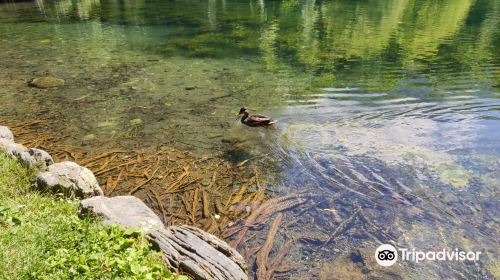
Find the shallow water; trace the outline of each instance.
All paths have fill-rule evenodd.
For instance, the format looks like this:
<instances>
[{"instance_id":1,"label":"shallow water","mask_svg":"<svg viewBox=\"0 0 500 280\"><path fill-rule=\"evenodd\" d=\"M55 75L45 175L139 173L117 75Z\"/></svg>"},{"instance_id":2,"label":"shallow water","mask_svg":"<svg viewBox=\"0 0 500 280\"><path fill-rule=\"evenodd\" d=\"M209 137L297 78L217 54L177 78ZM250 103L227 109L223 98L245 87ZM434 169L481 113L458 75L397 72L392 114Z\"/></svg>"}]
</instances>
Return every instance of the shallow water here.
<instances>
[{"instance_id":1,"label":"shallow water","mask_svg":"<svg viewBox=\"0 0 500 280\"><path fill-rule=\"evenodd\" d=\"M71 1L0 3L0 116L22 120L46 115L58 117L51 124L73 143L83 143L86 136L94 134L102 146L119 141L128 146L172 145L191 150L200 155L217 154L237 163L247 159L267 176L269 196L277 196L300 192L310 194L313 207L304 212L291 210L285 214L283 223L297 219L298 223L279 233L272 256L285 240L305 233L326 238L346 219L360 209L362 214L346 225L334 240L325 244L296 242L283 262L294 268L282 273L282 278L304 277L328 279L363 278L452 278L467 279L500 277L498 268L500 155L500 58L500 3L493 0L399 1L158 1ZM444 248L483 251L479 262L403 262L386 270L366 258L382 243L391 243L398 247L431 250ZM243 105L280 120L274 129L248 129L235 120L234 114ZM48 74L64 78L67 84L59 89L41 90L26 86L29 79ZM262 243L268 229L264 226L248 244ZM119 138L122 131L135 131L138 138ZM337 201L327 198L341 194ZM133 123L133 119L142 119L142 124Z\"/></svg>"}]
</instances>

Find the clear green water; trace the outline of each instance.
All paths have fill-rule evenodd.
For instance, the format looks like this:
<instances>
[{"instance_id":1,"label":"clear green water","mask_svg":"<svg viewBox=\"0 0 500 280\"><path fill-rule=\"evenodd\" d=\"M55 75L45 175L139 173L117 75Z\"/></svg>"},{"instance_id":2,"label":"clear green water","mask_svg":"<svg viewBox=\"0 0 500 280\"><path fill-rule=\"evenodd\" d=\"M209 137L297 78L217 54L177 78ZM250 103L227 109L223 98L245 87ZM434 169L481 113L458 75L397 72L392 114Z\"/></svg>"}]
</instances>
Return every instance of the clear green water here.
<instances>
[{"instance_id":1,"label":"clear green water","mask_svg":"<svg viewBox=\"0 0 500 280\"><path fill-rule=\"evenodd\" d=\"M298 242L284 260L297 268L284 276L332 279L327 275L337 275L339 279L351 277L334 267L346 266L358 277L492 279L499 276L498 246L499 242L500 128L500 2L494 0L390 1L324 1L302 0L274 1L73 1L0 3L0 116L22 119L57 115L51 124L73 143L81 143L86 135L95 134L101 146L118 141L131 146L169 144L192 150L200 155L219 154L236 162L250 158L252 164L265 166L275 182L267 188L273 194L289 194L297 191L327 196L346 191L350 195L334 204L328 199L314 198L317 205L306 213L311 219L290 229L286 236L294 236L303 231L318 236L328 236L338 226L323 209L335 209L342 218L347 218L360 206L370 221L357 220L340 234L341 238L325 247ZM430 262L418 264L405 263L385 270L356 256L373 250L382 242L426 250L445 248L483 251L480 262ZM233 115L243 105L280 120L275 129L249 129L238 123ZM28 80L47 73L65 79L66 85L60 89L42 90L27 87ZM140 137L121 139L118 132L137 130ZM129 122L138 118L144 123L137 128ZM297 219L294 213L287 213L285 220ZM257 234L265 239L265 228Z\"/></svg>"}]
</instances>

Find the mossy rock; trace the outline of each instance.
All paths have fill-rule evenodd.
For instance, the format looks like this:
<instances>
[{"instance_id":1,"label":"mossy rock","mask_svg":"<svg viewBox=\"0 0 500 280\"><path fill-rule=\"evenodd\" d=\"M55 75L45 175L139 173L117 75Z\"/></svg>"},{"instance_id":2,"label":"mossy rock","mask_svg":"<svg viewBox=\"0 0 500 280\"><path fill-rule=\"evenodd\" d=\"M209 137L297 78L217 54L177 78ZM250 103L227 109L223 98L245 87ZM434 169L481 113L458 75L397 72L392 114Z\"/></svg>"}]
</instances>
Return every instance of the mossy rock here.
<instances>
[{"instance_id":1,"label":"mossy rock","mask_svg":"<svg viewBox=\"0 0 500 280\"><path fill-rule=\"evenodd\" d=\"M41 88L51 88L64 86L65 82L64 80L56 77L48 76L44 76L46 77L41 77L35 78L29 82L29 85L34 87Z\"/></svg>"},{"instance_id":2,"label":"mossy rock","mask_svg":"<svg viewBox=\"0 0 500 280\"><path fill-rule=\"evenodd\" d=\"M139 118L135 118L137 119L133 119L129 121L130 125L133 126L139 126L143 124L143 120Z\"/></svg>"}]
</instances>

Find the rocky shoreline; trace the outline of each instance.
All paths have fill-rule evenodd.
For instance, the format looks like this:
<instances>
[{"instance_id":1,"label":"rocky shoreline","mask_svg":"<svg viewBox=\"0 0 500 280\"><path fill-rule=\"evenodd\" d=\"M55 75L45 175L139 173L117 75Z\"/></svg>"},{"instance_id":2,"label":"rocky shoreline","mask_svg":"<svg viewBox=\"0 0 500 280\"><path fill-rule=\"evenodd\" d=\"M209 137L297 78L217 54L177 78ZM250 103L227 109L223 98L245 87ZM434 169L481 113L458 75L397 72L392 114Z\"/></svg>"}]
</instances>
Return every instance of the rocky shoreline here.
<instances>
[{"instance_id":1,"label":"rocky shoreline","mask_svg":"<svg viewBox=\"0 0 500 280\"><path fill-rule=\"evenodd\" d=\"M248 272L246 263L242 256L225 242L211 234L197 228L188 225L166 227L158 216L138 198L133 196L127 196L105 197L92 171L73 162L69 161L55 163L50 155L45 151L35 148L28 148L15 142L13 133L6 126L0 126L0 150L38 172L33 187L41 191L64 195L66 197L74 199L80 199L80 214L100 216L105 224L118 224L127 228L139 228L145 232L148 240L152 243L154 248L160 251L167 266L175 272L186 272L195 279L236 279L241 280L248 279Z\"/></svg>"}]
</instances>

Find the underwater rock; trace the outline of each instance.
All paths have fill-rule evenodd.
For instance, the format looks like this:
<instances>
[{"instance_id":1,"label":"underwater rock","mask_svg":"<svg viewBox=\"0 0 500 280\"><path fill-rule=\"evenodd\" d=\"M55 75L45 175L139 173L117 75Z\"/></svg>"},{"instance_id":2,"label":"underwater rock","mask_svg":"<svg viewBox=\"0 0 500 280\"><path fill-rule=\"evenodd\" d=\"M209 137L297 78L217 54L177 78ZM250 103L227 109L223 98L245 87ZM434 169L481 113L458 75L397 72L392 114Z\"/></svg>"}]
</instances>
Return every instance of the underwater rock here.
<instances>
[{"instance_id":1,"label":"underwater rock","mask_svg":"<svg viewBox=\"0 0 500 280\"><path fill-rule=\"evenodd\" d=\"M247 272L247 266L242 256L225 242L216 237L197 228L185 225L181 226L171 226L165 229L157 230L149 234L148 238L162 253L169 267L174 270L181 270L188 273L195 279L199 280L211 279L244 280L248 279Z\"/></svg>"},{"instance_id":2,"label":"underwater rock","mask_svg":"<svg viewBox=\"0 0 500 280\"><path fill-rule=\"evenodd\" d=\"M91 214L102 217L106 225L117 224L127 227L141 228L142 230L149 231L157 229L161 229L164 227L162 222L157 215L138 198L133 196L121 196L111 197L97 196L80 201L80 214Z\"/></svg>"},{"instance_id":3,"label":"underwater rock","mask_svg":"<svg viewBox=\"0 0 500 280\"><path fill-rule=\"evenodd\" d=\"M96 140L96 138L97 138L95 134L87 134L89 135L85 135L83 138L83 141L86 142L90 142Z\"/></svg>"},{"instance_id":4,"label":"underwater rock","mask_svg":"<svg viewBox=\"0 0 500 280\"><path fill-rule=\"evenodd\" d=\"M187 86L186 85L185 90L193 90L197 88L196 86Z\"/></svg>"},{"instance_id":5,"label":"underwater rock","mask_svg":"<svg viewBox=\"0 0 500 280\"><path fill-rule=\"evenodd\" d=\"M41 77L35 78L29 82L29 85L32 86L45 89L46 88L50 88L64 86L65 82L63 79L58 78L50 76L44 76L46 77Z\"/></svg>"},{"instance_id":6,"label":"underwater rock","mask_svg":"<svg viewBox=\"0 0 500 280\"><path fill-rule=\"evenodd\" d=\"M143 124L143 123L142 119L138 118L130 120L130 122L129 122L131 126L139 126Z\"/></svg>"},{"instance_id":7,"label":"underwater rock","mask_svg":"<svg viewBox=\"0 0 500 280\"><path fill-rule=\"evenodd\" d=\"M93 173L88 169L70 161L60 162L49 166L48 171L42 172L37 176L35 185L36 189L59 193L63 192L66 196L71 197L86 198L94 196L103 195L103 193Z\"/></svg>"},{"instance_id":8,"label":"underwater rock","mask_svg":"<svg viewBox=\"0 0 500 280\"><path fill-rule=\"evenodd\" d=\"M14 137L13 134L10 129L4 126L0 126L0 139L5 139L13 142L14 141Z\"/></svg>"},{"instance_id":9,"label":"underwater rock","mask_svg":"<svg viewBox=\"0 0 500 280\"><path fill-rule=\"evenodd\" d=\"M106 120L102 122L99 122L97 125L98 128L103 128L107 129L108 128L112 128L117 126L117 122L113 120Z\"/></svg>"},{"instance_id":10,"label":"underwater rock","mask_svg":"<svg viewBox=\"0 0 500 280\"><path fill-rule=\"evenodd\" d=\"M443 183L448 184L455 188L460 189L466 187L469 183L472 178L472 176L470 172L460 165L456 163L452 162L450 163L446 162L430 168L433 171L438 175Z\"/></svg>"}]
</instances>

